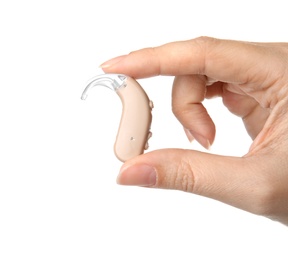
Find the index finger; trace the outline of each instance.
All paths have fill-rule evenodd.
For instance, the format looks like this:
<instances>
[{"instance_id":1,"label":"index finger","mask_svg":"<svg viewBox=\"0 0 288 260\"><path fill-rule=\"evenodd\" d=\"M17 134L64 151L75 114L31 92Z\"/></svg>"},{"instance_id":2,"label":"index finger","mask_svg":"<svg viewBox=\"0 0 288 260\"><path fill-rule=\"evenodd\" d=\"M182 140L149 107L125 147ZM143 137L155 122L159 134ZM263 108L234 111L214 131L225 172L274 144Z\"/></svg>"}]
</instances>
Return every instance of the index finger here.
<instances>
[{"instance_id":1,"label":"index finger","mask_svg":"<svg viewBox=\"0 0 288 260\"><path fill-rule=\"evenodd\" d=\"M253 68L258 67L255 71L259 72L259 66L263 66L263 70L265 70L265 61L263 61L263 51L261 46L252 43L218 39L207 37L201 37L190 40L174 42L157 47L145 48L140 50L134 51L127 55L115 58L102 64L102 69L107 73L120 73L129 75L135 78L142 78L160 75L174 75L172 76L193 74L200 75L204 75L221 81L235 83L246 83L250 77L248 72L253 73ZM259 59L261 59L261 63L259 65Z\"/></svg>"}]
</instances>

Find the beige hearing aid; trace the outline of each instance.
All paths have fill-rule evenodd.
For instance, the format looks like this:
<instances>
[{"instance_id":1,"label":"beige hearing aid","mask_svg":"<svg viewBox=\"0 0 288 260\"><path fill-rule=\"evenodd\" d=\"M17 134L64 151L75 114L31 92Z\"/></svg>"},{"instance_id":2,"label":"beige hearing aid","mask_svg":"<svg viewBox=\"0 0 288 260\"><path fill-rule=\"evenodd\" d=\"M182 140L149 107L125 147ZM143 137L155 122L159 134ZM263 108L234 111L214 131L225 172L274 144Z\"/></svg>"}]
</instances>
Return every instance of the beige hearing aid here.
<instances>
[{"instance_id":1,"label":"beige hearing aid","mask_svg":"<svg viewBox=\"0 0 288 260\"><path fill-rule=\"evenodd\" d=\"M125 75L117 74L105 74L94 77L86 87L81 98L85 100L89 89L96 86L105 86L116 92L119 96L122 102L122 115L114 147L114 153L119 160L123 162L143 153L148 147L148 140L152 135L150 128L152 120L152 116L151 112L153 108L153 103L149 99L145 92L138 82L134 79Z\"/></svg>"}]
</instances>

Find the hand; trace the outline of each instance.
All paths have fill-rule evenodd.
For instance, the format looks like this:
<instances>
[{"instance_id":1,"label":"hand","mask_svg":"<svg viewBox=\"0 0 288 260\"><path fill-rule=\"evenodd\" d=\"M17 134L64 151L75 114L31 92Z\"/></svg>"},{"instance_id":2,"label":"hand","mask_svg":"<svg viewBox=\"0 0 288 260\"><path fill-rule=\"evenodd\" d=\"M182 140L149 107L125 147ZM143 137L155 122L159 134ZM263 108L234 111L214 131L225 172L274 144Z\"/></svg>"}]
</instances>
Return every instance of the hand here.
<instances>
[{"instance_id":1,"label":"hand","mask_svg":"<svg viewBox=\"0 0 288 260\"><path fill-rule=\"evenodd\" d=\"M203 99L218 96L222 97L224 105L234 114L241 117L249 135L254 140L248 153L242 157L234 157L214 155L191 150L171 149L166 149L150 152L134 158L123 165L117 180L119 184L183 190L215 199L253 213L268 217L288 225L288 43L255 43L223 40L206 37L202 37L186 41L169 43L159 47L142 49L113 59L102 64L102 69L108 73L122 73L137 78L149 77L159 75L175 75L172 94L172 108L175 115L182 124L189 139L195 139L207 148L213 143L216 127L202 104Z\"/></svg>"}]
</instances>

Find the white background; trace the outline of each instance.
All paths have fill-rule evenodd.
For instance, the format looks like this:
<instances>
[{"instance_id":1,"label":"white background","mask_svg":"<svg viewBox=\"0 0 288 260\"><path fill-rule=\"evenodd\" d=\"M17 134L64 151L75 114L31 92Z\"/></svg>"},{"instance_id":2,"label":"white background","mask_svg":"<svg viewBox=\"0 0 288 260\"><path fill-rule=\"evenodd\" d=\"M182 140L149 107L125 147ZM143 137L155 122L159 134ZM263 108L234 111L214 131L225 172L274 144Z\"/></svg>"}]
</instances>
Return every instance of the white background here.
<instances>
[{"instance_id":1,"label":"white background","mask_svg":"<svg viewBox=\"0 0 288 260\"><path fill-rule=\"evenodd\" d=\"M86 0L78 1L51 0L47 1L25 1L1 0L0 5L0 212L0 259L87 259L264 259L287 259L288 229L281 224L251 214L213 200L182 192L118 186L115 181L121 164L113 155L113 145L122 109L120 100L117 95L105 88L94 89L84 103L80 97L87 81L98 73L98 66L107 59L141 48L160 45L170 41L185 40L203 35L223 38L252 41L288 41L287 28L288 21L286 1L187 1L183 0L171 1ZM173 116L170 103L172 76L138 80L154 103L152 131L154 136L150 140L150 150L172 147L203 150L195 143L191 145L186 138L179 123ZM205 102L206 106L217 126L217 137L210 153L240 156L247 152L251 143L239 119L229 114L218 99Z\"/></svg>"}]
</instances>

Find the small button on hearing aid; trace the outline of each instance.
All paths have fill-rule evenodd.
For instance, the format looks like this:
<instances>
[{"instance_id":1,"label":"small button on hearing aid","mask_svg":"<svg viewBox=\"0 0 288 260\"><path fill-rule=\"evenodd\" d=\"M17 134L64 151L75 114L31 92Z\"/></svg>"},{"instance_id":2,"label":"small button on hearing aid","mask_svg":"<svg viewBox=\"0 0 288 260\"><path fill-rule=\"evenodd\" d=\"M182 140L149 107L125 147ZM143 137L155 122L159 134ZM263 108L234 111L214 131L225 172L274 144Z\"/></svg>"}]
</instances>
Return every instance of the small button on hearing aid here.
<instances>
[{"instance_id":1,"label":"small button on hearing aid","mask_svg":"<svg viewBox=\"0 0 288 260\"><path fill-rule=\"evenodd\" d=\"M145 91L136 80L125 75L117 74L105 74L94 77L86 87L81 98L86 99L88 90L93 87L98 86L104 86L116 91L122 102L122 114L116 139L114 146L114 151L117 158L123 162L143 153L146 147L148 149L147 141L151 136L150 128L152 120L152 116L151 111L153 107L153 103L149 99Z\"/></svg>"},{"instance_id":2,"label":"small button on hearing aid","mask_svg":"<svg viewBox=\"0 0 288 260\"><path fill-rule=\"evenodd\" d=\"M147 137L148 141L152 136L152 132L149 131L148 135L148 139Z\"/></svg>"},{"instance_id":3,"label":"small button on hearing aid","mask_svg":"<svg viewBox=\"0 0 288 260\"><path fill-rule=\"evenodd\" d=\"M154 107L154 105L152 101L150 99L149 103L149 107L150 105L151 111Z\"/></svg>"}]
</instances>

